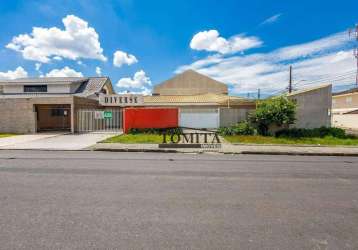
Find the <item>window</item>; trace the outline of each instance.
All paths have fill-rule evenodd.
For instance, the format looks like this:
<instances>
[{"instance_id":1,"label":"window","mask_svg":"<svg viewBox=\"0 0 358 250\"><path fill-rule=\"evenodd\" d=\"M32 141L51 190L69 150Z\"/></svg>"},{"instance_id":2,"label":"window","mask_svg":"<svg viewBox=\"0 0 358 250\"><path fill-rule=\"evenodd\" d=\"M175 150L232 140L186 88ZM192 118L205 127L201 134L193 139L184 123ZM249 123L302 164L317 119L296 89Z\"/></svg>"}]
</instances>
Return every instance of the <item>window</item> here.
<instances>
[{"instance_id":1,"label":"window","mask_svg":"<svg viewBox=\"0 0 358 250\"><path fill-rule=\"evenodd\" d=\"M66 116L68 115L68 111L64 109L60 109L62 108L58 109L51 109L51 116Z\"/></svg>"},{"instance_id":2,"label":"window","mask_svg":"<svg viewBox=\"0 0 358 250\"><path fill-rule=\"evenodd\" d=\"M27 93L45 92L47 92L47 85L24 85L24 92Z\"/></svg>"}]
</instances>

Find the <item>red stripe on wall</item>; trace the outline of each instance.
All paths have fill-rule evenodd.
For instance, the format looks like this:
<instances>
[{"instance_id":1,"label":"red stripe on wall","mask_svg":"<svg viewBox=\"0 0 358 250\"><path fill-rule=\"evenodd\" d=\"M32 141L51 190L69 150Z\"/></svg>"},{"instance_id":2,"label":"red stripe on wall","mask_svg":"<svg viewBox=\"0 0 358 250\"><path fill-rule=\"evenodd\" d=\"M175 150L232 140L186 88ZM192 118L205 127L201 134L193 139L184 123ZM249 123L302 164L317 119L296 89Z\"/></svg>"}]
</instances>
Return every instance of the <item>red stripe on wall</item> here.
<instances>
[{"instance_id":1,"label":"red stripe on wall","mask_svg":"<svg viewBox=\"0 0 358 250\"><path fill-rule=\"evenodd\" d=\"M169 128L178 127L178 108L126 108L124 111L124 124L123 128L125 134L132 128Z\"/></svg>"}]
</instances>

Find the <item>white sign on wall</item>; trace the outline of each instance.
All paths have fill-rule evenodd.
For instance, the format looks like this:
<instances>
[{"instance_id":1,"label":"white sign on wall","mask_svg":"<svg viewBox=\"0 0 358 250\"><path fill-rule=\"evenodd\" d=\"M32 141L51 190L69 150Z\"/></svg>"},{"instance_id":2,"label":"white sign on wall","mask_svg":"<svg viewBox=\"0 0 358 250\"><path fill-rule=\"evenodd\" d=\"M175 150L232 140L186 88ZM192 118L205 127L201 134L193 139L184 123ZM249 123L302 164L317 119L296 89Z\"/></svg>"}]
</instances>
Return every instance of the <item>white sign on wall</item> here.
<instances>
[{"instance_id":1,"label":"white sign on wall","mask_svg":"<svg viewBox=\"0 0 358 250\"><path fill-rule=\"evenodd\" d=\"M104 111L95 111L94 113L94 117L96 120L103 119L104 119Z\"/></svg>"},{"instance_id":2,"label":"white sign on wall","mask_svg":"<svg viewBox=\"0 0 358 250\"><path fill-rule=\"evenodd\" d=\"M144 103L143 95L131 94L124 94L120 95L100 95L99 98L99 104L103 106L120 106L124 107L125 106L142 106Z\"/></svg>"}]
</instances>

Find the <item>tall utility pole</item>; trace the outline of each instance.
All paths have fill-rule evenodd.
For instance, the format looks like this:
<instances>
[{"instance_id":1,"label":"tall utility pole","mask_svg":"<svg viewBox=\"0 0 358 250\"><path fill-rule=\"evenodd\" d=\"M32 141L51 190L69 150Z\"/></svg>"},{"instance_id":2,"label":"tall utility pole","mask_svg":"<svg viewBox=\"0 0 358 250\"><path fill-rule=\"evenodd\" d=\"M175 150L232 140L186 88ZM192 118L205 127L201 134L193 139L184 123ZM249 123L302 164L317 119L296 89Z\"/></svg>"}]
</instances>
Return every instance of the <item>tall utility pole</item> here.
<instances>
[{"instance_id":1,"label":"tall utility pole","mask_svg":"<svg viewBox=\"0 0 358 250\"><path fill-rule=\"evenodd\" d=\"M349 36L354 38L355 42L353 50L353 53L356 59L356 65L357 69L356 76L356 84L358 87L358 24L356 24L355 28L349 30Z\"/></svg>"},{"instance_id":2,"label":"tall utility pole","mask_svg":"<svg viewBox=\"0 0 358 250\"><path fill-rule=\"evenodd\" d=\"M258 88L257 99L260 99L260 88Z\"/></svg>"},{"instance_id":3,"label":"tall utility pole","mask_svg":"<svg viewBox=\"0 0 358 250\"><path fill-rule=\"evenodd\" d=\"M292 65L290 65L289 70L289 83L288 90L290 94L292 91Z\"/></svg>"}]
</instances>

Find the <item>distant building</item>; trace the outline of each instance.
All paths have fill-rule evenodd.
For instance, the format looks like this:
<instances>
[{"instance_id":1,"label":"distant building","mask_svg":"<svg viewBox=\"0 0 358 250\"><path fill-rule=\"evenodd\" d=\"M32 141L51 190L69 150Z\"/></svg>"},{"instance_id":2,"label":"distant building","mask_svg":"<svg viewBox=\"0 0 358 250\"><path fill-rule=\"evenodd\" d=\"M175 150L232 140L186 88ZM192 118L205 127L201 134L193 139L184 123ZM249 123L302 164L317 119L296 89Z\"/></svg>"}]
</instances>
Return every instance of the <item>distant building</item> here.
<instances>
[{"instance_id":1,"label":"distant building","mask_svg":"<svg viewBox=\"0 0 358 250\"><path fill-rule=\"evenodd\" d=\"M358 129L358 87L348 90L344 91L333 94L332 100L332 104L333 126L345 128Z\"/></svg>"},{"instance_id":2,"label":"distant building","mask_svg":"<svg viewBox=\"0 0 358 250\"><path fill-rule=\"evenodd\" d=\"M165 96L163 95L180 96L196 95L209 94L228 95L228 88L226 84L222 83L202 74L192 70L189 70L177 75L170 79L165 81L162 83L155 86L153 90L153 95L158 95Z\"/></svg>"}]
</instances>

